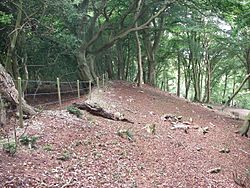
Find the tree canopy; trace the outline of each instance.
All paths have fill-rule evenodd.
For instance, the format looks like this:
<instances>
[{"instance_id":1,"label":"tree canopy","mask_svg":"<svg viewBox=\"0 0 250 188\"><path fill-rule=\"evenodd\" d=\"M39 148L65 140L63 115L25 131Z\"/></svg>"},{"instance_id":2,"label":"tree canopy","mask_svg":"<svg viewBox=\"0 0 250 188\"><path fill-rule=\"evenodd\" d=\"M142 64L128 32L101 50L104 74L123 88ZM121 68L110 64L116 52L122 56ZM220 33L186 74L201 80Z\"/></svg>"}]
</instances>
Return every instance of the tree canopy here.
<instances>
[{"instance_id":1,"label":"tree canopy","mask_svg":"<svg viewBox=\"0 0 250 188\"><path fill-rule=\"evenodd\" d=\"M0 47L1 63L15 81L20 75L23 79L40 80L55 80L57 76L64 80L74 80L78 79L86 81L90 80L95 81L97 76L108 72L109 78L148 83L192 100L204 102L214 102L219 103L225 101L236 89L250 71L250 2L245 0L225 0L221 1L211 0L161 0L157 1L151 0L129 0L125 1L113 0L57 0L51 1L31 0L2 0L0 4L0 32L1 36ZM250 109L250 78L233 103Z\"/></svg>"}]
</instances>

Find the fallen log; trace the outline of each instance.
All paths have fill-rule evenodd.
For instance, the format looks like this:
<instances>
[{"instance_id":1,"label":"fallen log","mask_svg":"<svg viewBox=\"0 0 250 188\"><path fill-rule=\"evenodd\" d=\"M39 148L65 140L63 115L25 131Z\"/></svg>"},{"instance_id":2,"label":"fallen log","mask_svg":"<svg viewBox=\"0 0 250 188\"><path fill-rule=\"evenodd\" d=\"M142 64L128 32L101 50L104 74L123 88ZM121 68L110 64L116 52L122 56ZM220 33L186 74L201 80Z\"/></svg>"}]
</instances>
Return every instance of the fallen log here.
<instances>
[{"instance_id":1,"label":"fallen log","mask_svg":"<svg viewBox=\"0 0 250 188\"><path fill-rule=\"evenodd\" d=\"M90 104L92 103L84 102L82 103L73 103L73 106L82 110L84 110L94 115L102 117L113 120L117 121L121 121L134 124L132 123L135 123L123 117L119 112L113 113L107 111L101 107L96 103Z\"/></svg>"}]
</instances>

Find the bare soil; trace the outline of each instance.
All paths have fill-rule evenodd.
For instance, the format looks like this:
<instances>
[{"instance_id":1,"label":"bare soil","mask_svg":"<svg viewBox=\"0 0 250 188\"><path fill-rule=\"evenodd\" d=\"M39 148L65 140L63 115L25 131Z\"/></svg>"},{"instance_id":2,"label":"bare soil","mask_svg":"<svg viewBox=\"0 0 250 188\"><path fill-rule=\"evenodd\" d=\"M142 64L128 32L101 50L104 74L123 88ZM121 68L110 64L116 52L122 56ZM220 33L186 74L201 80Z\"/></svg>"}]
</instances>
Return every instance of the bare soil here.
<instances>
[{"instance_id":1,"label":"bare soil","mask_svg":"<svg viewBox=\"0 0 250 188\"><path fill-rule=\"evenodd\" d=\"M83 116L79 118L67 112L64 108L73 102L85 100L84 98L65 103L61 108L54 106L52 110L47 110L32 118L24 121L28 128L24 129L18 128L18 136L23 133L39 137L34 149L21 145L13 157L0 150L0 187L93 187L115 188L120 187L131 187L148 188L161 187L172 188L180 187L189 188L203 187L226 188L241 187L236 184L233 178L233 173L237 173L240 180L244 180L250 172L250 140L235 133L242 124L242 120L235 120L214 110L202 105L185 100L146 85L140 88L125 82L117 81L111 83L105 88L99 91L95 90L91 96L92 100L111 112L118 112L135 124L110 120L83 112ZM171 121L162 119L164 114L171 114L188 122L189 129L172 129ZM147 131L147 125L155 124L157 134L152 134ZM116 134L121 130L126 130L129 134L129 138ZM210 173L209 171L216 168L221 170L217 173ZM245 181L245 187L250 187L249 179ZM219 152L226 149L228 153Z\"/></svg>"}]
</instances>

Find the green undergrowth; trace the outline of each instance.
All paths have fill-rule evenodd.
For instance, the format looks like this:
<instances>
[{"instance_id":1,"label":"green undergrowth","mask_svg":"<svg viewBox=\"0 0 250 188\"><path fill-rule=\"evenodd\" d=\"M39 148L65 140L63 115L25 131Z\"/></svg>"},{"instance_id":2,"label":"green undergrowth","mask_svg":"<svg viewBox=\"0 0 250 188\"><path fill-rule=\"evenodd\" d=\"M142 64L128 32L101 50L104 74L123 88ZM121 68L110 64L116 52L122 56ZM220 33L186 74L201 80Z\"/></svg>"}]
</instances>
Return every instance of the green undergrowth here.
<instances>
[{"instance_id":1,"label":"green undergrowth","mask_svg":"<svg viewBox=\"0 0 250 188\"><path fill-rule=\"evenodd\" d=\"M16 152L17 151L17 147L15 143L13 142L7 142L9 143L4 143L3 146L3 151L10 155L14 155Z\"/></svg>"},{"instance_id":2,"label":"green undergrowth","mask_svg":"<svg viewBox=\"0 0 250 188\"><path fill-rule=\"evenodd\" d=\"M20 137L19 140L21 144L25 146L29 146L29 148L35 148L35 145L37 141L38 137L36 136L34 136L24 135Z\"/></svg>"},{"instance_id":3,"label":"green undergrowth","mask_svg":"<svg viewBox=\"0 0 250 188\"><path fill-rule=\"evenodd\" d=\"M72 114L78 117L79 118L81 118L83 114L82 113L79 109L71 105L72 106L68 106L67 109L67 111L71 114Z\"/></svg>"}]
</instances>

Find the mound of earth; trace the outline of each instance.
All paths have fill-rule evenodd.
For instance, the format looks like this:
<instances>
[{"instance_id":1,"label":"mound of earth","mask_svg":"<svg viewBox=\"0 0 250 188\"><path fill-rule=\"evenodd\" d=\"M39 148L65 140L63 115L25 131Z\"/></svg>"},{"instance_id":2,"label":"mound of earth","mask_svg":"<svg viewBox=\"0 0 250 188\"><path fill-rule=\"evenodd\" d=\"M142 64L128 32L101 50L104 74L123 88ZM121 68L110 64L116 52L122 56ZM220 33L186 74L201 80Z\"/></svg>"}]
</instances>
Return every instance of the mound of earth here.
<instances>
[{"instance_id":1,"label":"mound of earth","mask_svg":"<svg viewBox=\"0 0 250 188\"><path fill-rule=\"evenodd\" d=\"M199 104L195 104L188 101L146 85L140 88L125 82L117 81L111 83L105 88L101 90L94 90L89 100L105 109L111 113L119 113L134 124L121 121L116 121L92 115L84 111L80 118L68 113L65 109L57 109L45 111L31 119L25 121L27 126L26 130L19 129L17 135L21 135L25 130L25 134L38 137L34 147L20 146L13 157L0 150L0 187L115 187L140 187L144 188L161 187L224 187L228 188L240 187L239 183L244 181L246 187L250 185L247 175L250 170L250 148L249 139L234 133L243 122L220 114ZM73 102L81 102L82 98ZM232 176L237 173L237 178Z\"/></svg>"}]
</instances>

